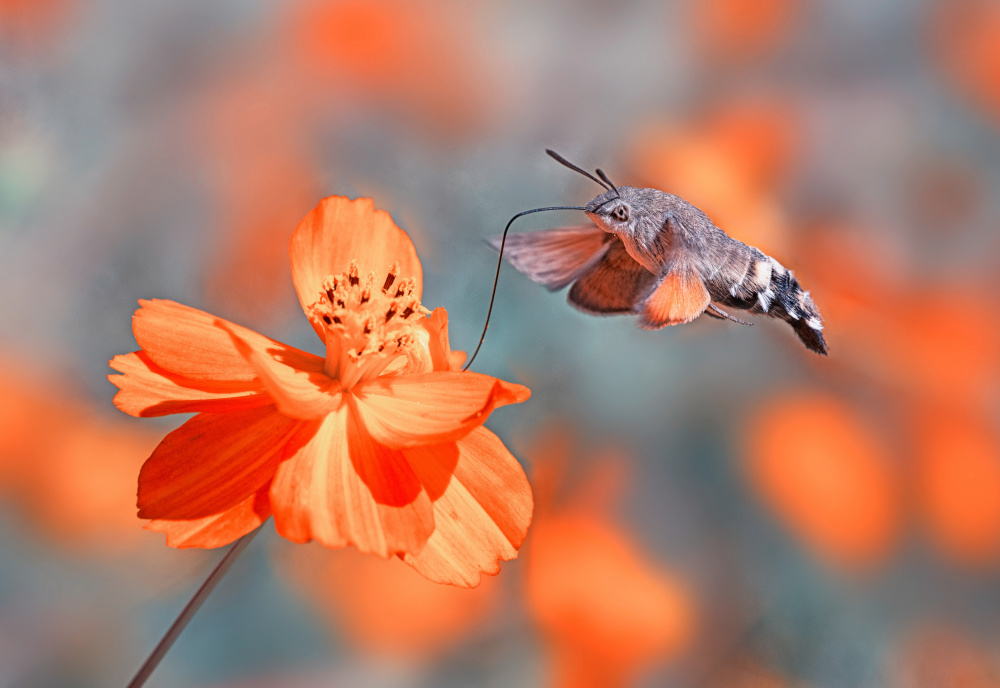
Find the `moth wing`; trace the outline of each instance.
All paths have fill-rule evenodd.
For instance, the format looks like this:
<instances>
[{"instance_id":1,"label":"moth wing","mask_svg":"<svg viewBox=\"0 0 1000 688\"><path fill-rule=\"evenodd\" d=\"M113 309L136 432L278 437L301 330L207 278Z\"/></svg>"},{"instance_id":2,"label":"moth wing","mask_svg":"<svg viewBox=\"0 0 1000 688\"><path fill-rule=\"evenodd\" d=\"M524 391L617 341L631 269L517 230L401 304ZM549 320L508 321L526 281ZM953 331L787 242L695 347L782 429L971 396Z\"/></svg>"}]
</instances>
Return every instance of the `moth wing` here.
<instances>
[{"instance_id":1,"label":"moth wing","mask_svg":"<svg viewBox=\"0 0 1000 688\"><path fill-rule=\"evenodd\" d=\"M655 285L656 277L630 256L619 238L613 237L601 259L593 266L582 274L569 291L568 300L570 304L582 311L594 314L634 313L637 306Z\"/></svg>"},{"instance_id":2,"label":"moth wing","mask_svg":"<svg viewBox=\"0 0 1000 688\"><path fill-rule=\"evenodd\" d=\"M639 324L643 329L654 330L667 326L689 322L705 312L711 302L711 297L697 270L689 265L675 264L644 301L641 305Z\"/></svg>"},{"instance_id":3,"label":"moth wing","mask_svg":"<svg viewBox=\"0 0 1000 688\"><path fill-rule=\"evenodd\" d=\"M509 234L504 245L504 257L514 268L551 291L559 290L567 285L602 258L613 236L592 225L553 229L527 233ZM488 243L499 251L502 237L498 235L487 239Z\"/></svg>"}]
</instances>

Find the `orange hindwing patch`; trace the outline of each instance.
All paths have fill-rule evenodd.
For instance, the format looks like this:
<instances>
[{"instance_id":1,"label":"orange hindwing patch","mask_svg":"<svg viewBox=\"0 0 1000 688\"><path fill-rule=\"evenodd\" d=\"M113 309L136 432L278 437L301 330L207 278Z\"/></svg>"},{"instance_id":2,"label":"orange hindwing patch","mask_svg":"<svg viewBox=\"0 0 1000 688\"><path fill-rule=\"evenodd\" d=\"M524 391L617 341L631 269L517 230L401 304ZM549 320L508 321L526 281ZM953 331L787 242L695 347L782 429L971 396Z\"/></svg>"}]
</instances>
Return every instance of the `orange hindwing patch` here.
<instances>
[{"instance_id":1,"label":"orange hindwing patch","mask_svg":"<svg viewBox=\"0 0 1000 688\"><path fill-rule=\"evenodd\" d=\"M640 326L644 329L655 330L666 326L689 322L703 313L710 303L710 295L697 272L692 269L672 269L641 306Z\"/></svg>"}]
</instances>

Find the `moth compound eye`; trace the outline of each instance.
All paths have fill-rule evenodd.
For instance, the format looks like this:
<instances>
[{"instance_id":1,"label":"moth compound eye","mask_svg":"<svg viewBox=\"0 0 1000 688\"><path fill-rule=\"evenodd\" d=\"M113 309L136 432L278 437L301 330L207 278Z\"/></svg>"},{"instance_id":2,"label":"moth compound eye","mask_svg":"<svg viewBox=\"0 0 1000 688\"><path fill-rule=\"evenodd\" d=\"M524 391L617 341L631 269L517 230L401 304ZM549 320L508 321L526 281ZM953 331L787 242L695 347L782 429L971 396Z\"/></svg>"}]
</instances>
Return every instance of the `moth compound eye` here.
<instances>
[{"instance_id":1,"label":"moth compound eye","mask_svg":"<svg viewBox=\"0 0 1000 688\"><path fill-rule=\"evenodd\" d=\"M620 222L626 222L629 218L629 213L627 207L621 204L612 211L611 216L616 220Z\"/></svg>"}]
</instances>

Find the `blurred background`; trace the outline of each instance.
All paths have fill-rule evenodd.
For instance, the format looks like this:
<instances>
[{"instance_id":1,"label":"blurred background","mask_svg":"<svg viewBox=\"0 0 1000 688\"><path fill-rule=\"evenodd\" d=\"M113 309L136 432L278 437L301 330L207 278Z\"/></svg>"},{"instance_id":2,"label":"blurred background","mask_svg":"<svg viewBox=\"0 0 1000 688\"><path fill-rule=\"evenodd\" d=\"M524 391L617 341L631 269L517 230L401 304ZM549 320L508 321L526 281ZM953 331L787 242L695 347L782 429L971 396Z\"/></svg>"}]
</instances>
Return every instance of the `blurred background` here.
<instances>
[{"instance_id":1,"label":"blurred background","mask_svg":"<svg viewBox=\"0 0 1000 688\"><path fill-rule=\"evenodd\" d=\"M221 687L417 686L1000 687L1000 245L1000 6L991 0L835 0L529 1L0 0L0 686L123 686L222 552L170 550L134 516L135 478L146 455L181 418L135 420L114 409L107 359L136 349L129 322L138 298L173 298L314 352L320 349L291 289L286 242L297 222L325 195L370 196L412 235L425 269L424 305L449 309L452 347L473 349L485 316L496 255L482 242L519 210L585 202L601 189L544 156L548 146L589 170L601 165L617 184L656 186L701 206L728 234L765 251L793 270L826 317L829 359L807 352L785 324L760 318L753 329L708 319L650 334L626 318L589 318L505 266L491 328L475 369L531 386L531 401L493 414L490 423L525 466L536 492L536 518L519 558L473 591L433 585L399 562L284 542L269 524L190 626L147 685ZM515 232L583 222L578 212L526 217Z\"/></svg>"}]
</instances>

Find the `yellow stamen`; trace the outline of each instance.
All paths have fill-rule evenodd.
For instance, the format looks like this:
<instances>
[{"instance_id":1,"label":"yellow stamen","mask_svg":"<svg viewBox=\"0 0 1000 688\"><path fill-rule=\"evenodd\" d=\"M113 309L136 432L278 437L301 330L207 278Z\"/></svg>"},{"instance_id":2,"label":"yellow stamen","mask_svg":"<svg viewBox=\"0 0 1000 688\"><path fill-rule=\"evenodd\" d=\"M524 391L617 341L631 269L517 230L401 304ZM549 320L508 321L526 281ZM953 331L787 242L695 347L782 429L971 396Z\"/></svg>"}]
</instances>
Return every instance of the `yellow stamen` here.
<instances>
[{"instance_id":1,"label":"yellow stamen","mask_svg":"<svg viewBox=\"0 0 1000 688\"><path fill-rule=\"evenodd\" d=\"M357 261L351 261L344 273L324 278L319 298L308 308L310 318L325 334L327 345L326 372L340 380L342 388L347 392L355 383L381 375L389 365L405 354L408 361L411 357L410 350L419 340L414 334L415 321L410 317L415 313L428 314L415 296L416 280L411 277L399 280L399 266L396 262L389 268L382 290L375 292L375 273L368 273L362 281Z\"/></svg>"}]
</instances>

